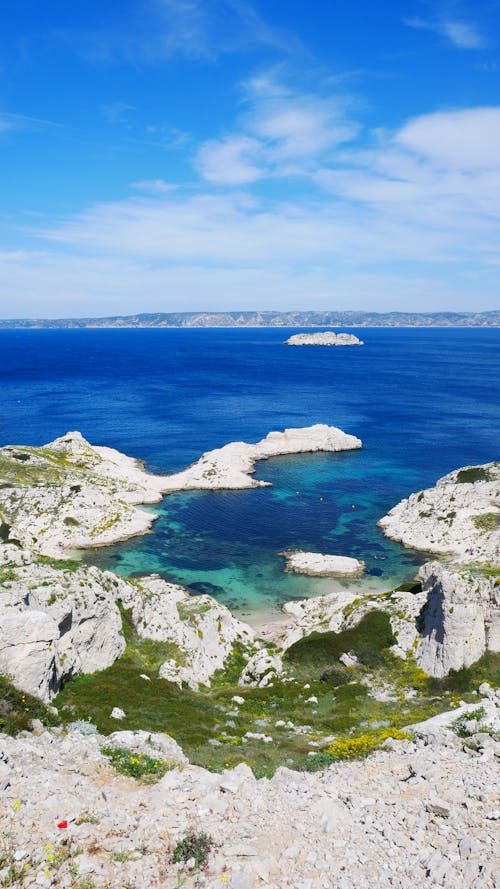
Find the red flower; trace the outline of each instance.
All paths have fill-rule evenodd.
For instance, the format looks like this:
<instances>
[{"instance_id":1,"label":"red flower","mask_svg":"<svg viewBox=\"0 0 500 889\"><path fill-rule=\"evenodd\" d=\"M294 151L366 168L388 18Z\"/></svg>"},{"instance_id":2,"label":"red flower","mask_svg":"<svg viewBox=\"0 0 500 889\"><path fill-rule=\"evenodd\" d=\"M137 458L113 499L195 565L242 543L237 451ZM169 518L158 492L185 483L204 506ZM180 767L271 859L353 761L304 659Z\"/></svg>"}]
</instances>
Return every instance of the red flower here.
<instances>
[{"instance_id":1,"label":"red flower","mask_svg":"<svg viewBox=\"0 0 500 889\"><path fill-rule=\"evenodd\" d=\"M60 829L64 829L68 827L68 823L67 820L61 820L57 825L58 828Z\"/></svg>"}]
</instances>

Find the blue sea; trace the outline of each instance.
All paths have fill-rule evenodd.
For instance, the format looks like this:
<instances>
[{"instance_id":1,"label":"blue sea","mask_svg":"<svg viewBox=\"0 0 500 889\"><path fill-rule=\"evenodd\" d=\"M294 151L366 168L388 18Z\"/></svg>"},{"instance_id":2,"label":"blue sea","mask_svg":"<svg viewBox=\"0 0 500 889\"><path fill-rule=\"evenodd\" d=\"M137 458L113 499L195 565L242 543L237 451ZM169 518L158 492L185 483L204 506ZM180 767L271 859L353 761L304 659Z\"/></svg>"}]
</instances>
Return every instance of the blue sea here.
<instances>
[{"instance_id":1,"label":"blue sea","mask_svg":"<svg viewBox=\"0 0 500 889\"><path fill-rule=\"evenodd\" d=\"M149 469L166 474L184 468L205 451L235 440L257 441L270 431L327 422L363 439L363 450L338 454L275 458L257 465L257 476L273 483L271 488L234 492L183 493L165 497L152 533L113 547L91 551L86 559L126 575L155 572L190 587L194 593L208 592L251 621L276 614L282 601L332 591L346 585L361 589L387 589L413 577L424 556L385 540L375 522L400 500L457 467L498 459L500 377L498 373L500 329L368 329L352 330L366 342L363 348L289 348L283 342L294 331L281 329L101 330L0 330L0 443L43 444L71 429L79 429L92 443L111 446L145 461ZM295 548L353 556L366 560L366 577L354 580L317 579L285 573L278 552Z\"/></svg>"}]
</instances>

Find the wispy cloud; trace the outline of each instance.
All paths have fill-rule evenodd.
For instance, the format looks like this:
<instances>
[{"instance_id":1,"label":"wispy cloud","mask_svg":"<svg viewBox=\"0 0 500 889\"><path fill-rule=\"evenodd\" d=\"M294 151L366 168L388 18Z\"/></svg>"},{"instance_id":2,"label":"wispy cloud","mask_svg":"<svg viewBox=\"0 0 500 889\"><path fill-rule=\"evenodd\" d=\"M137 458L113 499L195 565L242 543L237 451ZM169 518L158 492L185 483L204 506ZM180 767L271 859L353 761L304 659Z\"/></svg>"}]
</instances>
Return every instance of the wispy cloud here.
<instances>
[{"instance_id":1,"label":"wispy cloud","mask_svg":"<svg viewBox=\"0 0 500 889\"><path fill-rule=\"evenodd\" d=\"M239 118L239 128L232 133L207 141L199 150L196 162L199 173L209 181L226 185L245 184L265 177L302 176L323 156L354 137L358 131L358 124L346 115L346 99L336 94L322 95L304 92L287 86L270 73L248 80L243 87L243 110Z\"/></svg>"},{"instance_id":2,"label":"wispy cloud","mask_svg":"<svg viewBox=\"0 0 500 889\"><path fill-rule=\"evenodd\" d=\"M122 101L114 101L112 103L101 105L100 109L102 114L106 117L109 122L114 123L124 123L128 121L132 112L136 110L135 106Z\"/></svg>"},{"instance_id":3,"label":"wispy cloud","mask_svg":"<svg viewBox=\"0 0 500 889\"><path fill-rule=\"evenodd\" d=\"M267 46L285 54L305 51L298 36L284 29L271 26L248 0L137 0L126 0L110 27L78 29L62 28L52 32L54 39L71 47L73 51L95 63L111 63L118 62L155 64L180 55L193 60L214 60L222 54L247 51L258 46Z\"/></svg>"},{"instance_id":4,"label":"wispy cloud","mask_svg":"<svg viewBox=\"0 0 500 889\"><path fill-rule=\"evenodd\" d=\"M485 35L482 33L476 24L460 19L444 18L428 19L416 18L404 19L404 23L410 27L420 30L425 30L433 32L444 38L455 47L461 49L480 49L486 46L487 42Z\"/></svg>"},{"instance_id":5,"label":"wispy cloud","mask_svg":"<svg viewBox=\"0 0 500 889\"><path fill-rule=\"evenodd\" d=\"M45 127L64 128L64 124L46 119L20 114L9 112L0 112L0 132L9 130L33 128Z\"/></svg>"},{"instance_id":6,"label":"wispy cloud","mask_svg":"<svg viewBox=\"0 0 500 889\"><path fill-rule=\"evenodd\" d=\"M176 184L170 183L162 179L155 179L151 180L144 180L131 183L130 187L137 191L147 194L154 195L164 195L179 188Z\"/></svg>"}]
</instances>

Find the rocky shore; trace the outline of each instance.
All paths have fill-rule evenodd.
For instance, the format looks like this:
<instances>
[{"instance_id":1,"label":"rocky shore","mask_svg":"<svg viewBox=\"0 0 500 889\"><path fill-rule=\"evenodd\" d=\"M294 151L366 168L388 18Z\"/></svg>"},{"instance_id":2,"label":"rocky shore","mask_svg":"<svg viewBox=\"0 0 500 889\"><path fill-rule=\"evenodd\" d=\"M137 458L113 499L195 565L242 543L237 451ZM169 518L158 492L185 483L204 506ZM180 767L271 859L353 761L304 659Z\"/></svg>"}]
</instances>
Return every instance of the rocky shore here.
<instances>
[{"instance_id":1,"label":"rocky shore","mask_svg":"<svg viewBox=\"0 0 500 889\"><path fill-rule=\"evenodd\" d=\"M255 487L266 483L251 478L255 461L276 455L359 448L362 442L331 426L272 433L255 445L234 443L208 453L181 474L159 477L146 472L140 463L110 449L91 446L79 433L70 433L43 448L9 447L0 449L0 723L17 737L0 733L0 885L49 888L227 886L237 889L344 889L385 886L495 887L494 832L500 813L494 766L500 754L499 694L486 682L500 646L499 530L499 463L459 469L395 507L380 523L385 534L412 546L446 556L423 565L417 581L395 591L363 593L353 588L284 606L287 622L265 637L208 595L198 596L155 575L129 580L63 556L76 547L101 545L148 530L155 514L140 508L171 491ZM360 570L363 564L347 557L299 552L285 554L293 571ZM176 844L191 833L211 837L204 870L192 856L174 864ZM365 760L355 758L381 747Z\"/></svg>"},{"instance_id":2,"label":"rocky shore","mask_svg":"<svg viewBox=\"0 0 500 889\"><path fill-rule=\"evenodd\" d=\"M326 332L303 333L293 335L285 341L285 345L294 346L360 346L365 344L358 337L352 334L344 333L336 333L331 330Z\"/></svg>"}]
</instances>

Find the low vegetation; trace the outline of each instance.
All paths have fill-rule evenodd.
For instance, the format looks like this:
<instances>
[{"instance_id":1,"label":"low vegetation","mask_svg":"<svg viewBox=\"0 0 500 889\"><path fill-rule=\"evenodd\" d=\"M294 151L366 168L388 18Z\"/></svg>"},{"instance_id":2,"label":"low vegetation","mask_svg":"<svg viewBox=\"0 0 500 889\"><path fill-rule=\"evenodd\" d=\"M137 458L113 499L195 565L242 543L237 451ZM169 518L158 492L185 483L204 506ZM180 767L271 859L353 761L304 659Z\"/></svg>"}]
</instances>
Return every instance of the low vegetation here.
<instances>
[{"instance_id":1,"label":"low vegetation","mask_svg":"<svg viewBox=\"0 0 500 889\"><path fill-rule=\"evenodd\" d=\"M470 693L486 678L495 683L500 677L500 656L490 654L470 668L441 679L431 679L409 659L403 662L390 652L392 636L386 614L376 612L368 613L358 626L341 634L312 634L290 649L285 675L263 688L238 687L238 677L244 662L244 652L235 649L224 670L218 671L211 688L203 687L197 692L158 678L158 668L171 654L168 644L137 638L127 620L123 620L127 646L121 658L105 671L72 679L54 701L65 724L78 719L91 720L104 735L122 729L169 733L180 745L192 762L217 772L246 761L258 776L271 775L279 764L300 769L321 765L323 753L338 741L337 757L342 750L350 752L350 741L378 746L386 736L396 736L404 727L452 707L458 696L475 700ZM359 666L346 668L337 659L345 650L357 654ZM110 714L115 705L122 707L126 714L119 726ZM324 753L326 765L333 761L331 753ZM364 735L371 739L369 743L355 740ZM319 760L308 754L321 751Z\"/></svg>"},{"instance_id":2,"label":"low vegetation","mask_svg":"<svg viewBox=\"0 0 500 889\"><path fill-rule=\"evenodd\" d=\"M172 863L179 863L187 867L190 862L191 871L197 872L208 868L210 854L217 845L212 837L208 834L204 832L193 832L189 833L182 839L177 842L173 850L171 858Z\"/></svg>"},{"instance_id":3,"label":"low vegetation","mask_svg":"<svg viewBox=\"0 0 500 889\"><path fill-rule=\"evenodd\" d=\"M472 520L476 528L481 531L487 531L487 532L495 530L500 525L500 514L491 512L473 516Z\"/></svg>"},{"instance_id":4,"label":"low vegetation","mask_svg":"<svg viewBox=\"0 0 500 889\"><path fill-rule=\"evenodd\" d=\"M464 483L474 483L478 481L491 481L493 477L490 471L481 466L477 466L460 470L457 474L456 479L457 483L461 484Z\"/></svg>"},{"instance_id":5,"label":"low vegetation","mask_svg":"<svg viewBox=\"0 0 500 889\"><path fill-rule=\"evenodd\" d=\"M158 780L165 775L167 771L170 771L179 765L178 761L170 760L158 759L144 753L140 753L128 748L111 748L107 747L102 749L102 753L108 757L116 771L121 774L138 779Z\"/></svg>"},{"instance_id":6,"label":"low vegetation","mask_svg":"<svg viewBox=\"0 0 500 889\"><path fill-rule=\"evenodd\" d=\"M60 723L59 717L48 708L37 698L16 688L6 677L0 675L0 732L12 735L30 728L32 719L37 719L47 726L54 726Z\"/></svg>"}]
</instances>

